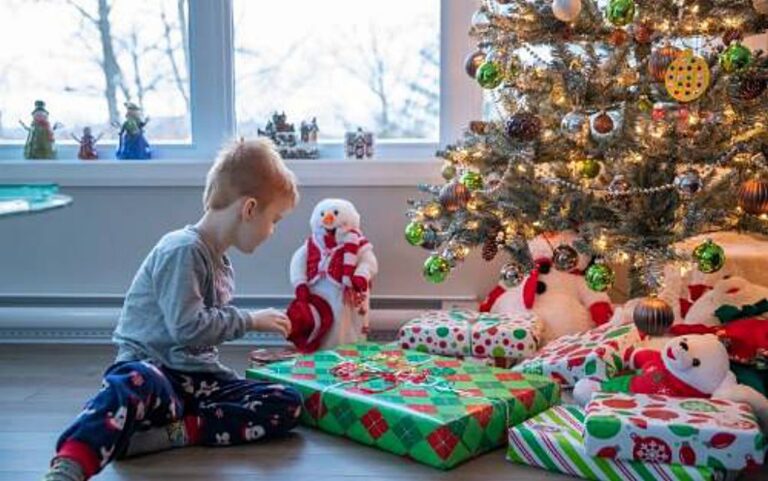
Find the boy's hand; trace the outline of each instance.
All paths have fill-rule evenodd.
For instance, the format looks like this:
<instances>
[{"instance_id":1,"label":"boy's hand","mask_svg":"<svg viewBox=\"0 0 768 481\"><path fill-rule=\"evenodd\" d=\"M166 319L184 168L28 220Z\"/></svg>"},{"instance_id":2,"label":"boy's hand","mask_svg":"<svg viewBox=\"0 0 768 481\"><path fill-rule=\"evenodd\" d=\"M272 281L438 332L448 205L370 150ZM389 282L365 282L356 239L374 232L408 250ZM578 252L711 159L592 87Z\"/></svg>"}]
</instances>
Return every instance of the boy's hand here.
<instances>
[{"instance_id":1,"label":"boy's hand","mask_svg":"<svg viewBox=\"0 0 768 481\"><path fill-rule=\"evenodd\" d=\"M251 320L249 330L253 331L270 332L278 332L287 338L290 334L291 330L291 325L290 321L284 312L271 308L262 310L250 312Z\"/></svg>"}]
</instances>

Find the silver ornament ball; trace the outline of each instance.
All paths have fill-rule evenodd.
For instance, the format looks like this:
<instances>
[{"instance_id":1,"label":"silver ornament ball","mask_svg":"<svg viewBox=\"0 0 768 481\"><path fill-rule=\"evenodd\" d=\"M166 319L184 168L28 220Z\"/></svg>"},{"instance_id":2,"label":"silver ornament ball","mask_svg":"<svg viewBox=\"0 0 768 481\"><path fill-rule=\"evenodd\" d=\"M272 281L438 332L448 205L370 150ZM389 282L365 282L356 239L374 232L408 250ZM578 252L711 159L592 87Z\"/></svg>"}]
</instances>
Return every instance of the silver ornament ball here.
<instances>
[{"instance_id":1,"label":"silver ornament ball","mask_svg":"<svg viewBox=\"0 0 768 481\"><path fill-rule=\"evenodd\" d=\"M581 112L575 111L571 111L564 116L561 121L561 130L564 135L571 140L576 141L585 137L589 130L587 116Z\"/></svg>"},{"instance_id":2,"label":"silver ornament ball","mask_svg":"<svg viewBox=\"0 0 768 481\"><path fill-rule=\"evenodd\" d=\"M680 194L686 196L691 196L697 193L702 188L702 182L699 173L694 170L690 170L683 173L676 177L673 184Z\"/></svg>"},{"instance_id":3,"label":"silver ornament ball","mask_svg":"<svg viewBox=\"0 0 768 481\"><path fill-rule=\"evenodd\" d=\"M552 10L555 17L559 20L565 22L571 22L577 19L581 12L582 8L582 4L581 0L553 0L552 5Z\"/></svg>"},{"instance_id":4,"label":"silver ornament ball","mask_svg":"<svg viewBox=\"0 0 768 481\"><path fill-rule=\"evenodd\" d=\"M518 286L523 282L525 275L525 269L517 262L507 262L501 269L500 274L500 278L506 287L511 288Z\"/></svg>"},{"instance_id":5,"label":"silver ornament ball","mask_svg":"<svg viewBox=\"0 0 768 481\"><path fill-rule=\"evenodd\" d=\"M556 269L560 271L565 271L565 272L573 270L578 264L578 252L572 247L563 243L553 250L553 263Z\"/></svg>"}]
</instances>

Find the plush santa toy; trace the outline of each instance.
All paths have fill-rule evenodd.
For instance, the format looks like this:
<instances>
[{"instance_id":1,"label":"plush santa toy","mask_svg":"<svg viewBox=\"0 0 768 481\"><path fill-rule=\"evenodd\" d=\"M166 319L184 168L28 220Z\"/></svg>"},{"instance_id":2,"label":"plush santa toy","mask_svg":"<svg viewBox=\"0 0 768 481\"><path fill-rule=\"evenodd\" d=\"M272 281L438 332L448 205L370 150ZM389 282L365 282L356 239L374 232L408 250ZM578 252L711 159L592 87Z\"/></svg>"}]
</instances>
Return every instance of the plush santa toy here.
<instances>
[{"instance_id":1,"label":"plush santa toy","mask_svg":"<svg viewBox=\"0 0 768 481\"><path fill-rule=\"evenodd\" d=\"M535 237L528 245L536 268L524 280L522 284L513 288L507 288L500 282L480 305L480 312L515 313L533 311L544 321L543 341L548 342L564 335L582 332L608 321L614 312L608 294L591 291L586 284L583 273L592 260L587 256L579 254L577 264L573 271L565 272L557 270L552 264L553 250L562 245L572 246L577 236L572 230Z\"/></svg>"},{"instance_id":2,"label":"plush santa toy","mask_svg":"<svg viewBox=\"0 0 768 481\"><path fill-rule=\"evenodd\" d=\"M574 398L579 404L586 405L595 391L610 392L626 392L640 394L658 394L676 397L720 398L750 404L765 430L768 425L768 399L750 387L738 384L734 373L730 371L728 354L726 349L716 336L709 334L677 337L668 342L662 351L644 350L635 354L634 365L641 370L636 373L617 377L604 381L582 379L575 385L573 393Z\"/></svg>"},{"instance_id":3,"label":"plush santa toy","mask_svg":"<svg viewBox=\"0 0 768 481\"><path fill-rule=\"evenodd\" d=\"M293 255L290 267L290 280L295 289L295 299L290 305L287 313L292 325L292 330L289 340L294 343L299 351L310 352L320 349L328 349L341 344L363 341L367 336L371 280L378 272L378 264L371 245L360 231L360 216L352 203L342 199L324 199L315 206L310 220L311 234Z\"/></svg>"}]
</instances>

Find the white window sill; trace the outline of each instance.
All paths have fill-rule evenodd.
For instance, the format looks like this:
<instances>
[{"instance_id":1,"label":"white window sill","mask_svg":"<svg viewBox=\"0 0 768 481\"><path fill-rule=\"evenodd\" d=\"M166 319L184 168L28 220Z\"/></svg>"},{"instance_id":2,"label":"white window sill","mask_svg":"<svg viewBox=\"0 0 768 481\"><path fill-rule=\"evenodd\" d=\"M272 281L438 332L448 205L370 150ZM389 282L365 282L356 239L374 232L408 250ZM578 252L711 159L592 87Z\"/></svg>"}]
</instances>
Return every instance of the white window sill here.
<instances>
[{"instance_id":1,"label":"white window sill","mask_svg":"<svg viewBox=\"0 0 768 481\"><path fill-rule=\"evenodd\" d=\"M88 161L58 160L26 160L22 161L0 161L0 184L39 183L56 183L63 187L145 187L184 186L199 187L204 185L205 176L210 166L209 161L169 160L125 161L106 160ZM440 161L434 158L418 159L370 159L366 160L342 159L286 160L287 165L295 172L301 186L414 186L421 182L437 183L440 179Z\"/></svg>"}]
</instances>

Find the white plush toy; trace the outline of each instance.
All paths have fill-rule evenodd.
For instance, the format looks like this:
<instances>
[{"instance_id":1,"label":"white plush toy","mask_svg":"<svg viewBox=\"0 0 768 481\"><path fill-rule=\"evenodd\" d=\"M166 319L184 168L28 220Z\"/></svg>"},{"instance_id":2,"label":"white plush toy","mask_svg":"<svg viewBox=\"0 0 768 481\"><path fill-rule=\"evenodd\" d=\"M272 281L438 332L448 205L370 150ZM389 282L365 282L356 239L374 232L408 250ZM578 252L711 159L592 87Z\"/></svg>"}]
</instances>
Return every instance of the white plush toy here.
<instances>
[{"instance_id":1,"label":"white plush toy","mask_svg":"<svg viewBox=\"0 0 768 481\"><path fill-rule=\"evenodd\" d=\"M764 430L768 427L768 399L750 387L738 384L734 373L730 371L728 351L714 334L705 334L676 337L669 341L661 351L647 350L642 351L644 359L635 360L635 365L641 370L637 373L613 378L602 382L589 379L581 379L574 387L573 395L576 402L583 405L588 402L595 391L609 392L626 392L638 394L658 394L679 397L721 398L749 404L759 419Z\"/></svg>"},{"instance_id":2,"label":"white plush toy","mask_svg":"<svg viewBox=\"0 0 768 481\"><path fill-rule=\"evenodd\" d=\"M761 301L768 298L768 288L752 283L741 277L732 277L721 280L715 284L713 288L704 293L697 301L692 304L684 319L683 324L702 324L708 326L717 326L721 324L723 315L723 306L731 306L737 309L741 309L746 306L755 305ZM758 312L754 313L745 313L744 317L763 317L768 319L768 313Z\"/></svg>"},{"instance_id":3,"label":"white plush toy","mask_svg":"<svg viewBox=\"0 0 768 481\"><path fill-rule=\"evenodd\" d=\"M552 265L553 250L562 245L572 246L577 236L573 230L546 235L540 235L528 243L536 268L518 287L506 288L503 283L499 283L481 304L480 310L488 312L511 313L533 311L544 321L543 341L548 342L564 335L581 332L608 321L614 312L608 294L591 291L587 286L583 274L592 259L579 253L578 263L572 272L563 272L556 269Z\"/></svg>"},{"instance_id":4,"label":"white plush toy","mask_svg":"<svg viewBox=\"0 0 768 481\"><path fill-rule=\"evenodd\" d=\"M365 339L368 329L369 291L371 281L378 271L378 264L371 245L365 238L360 230L360 216L352 203L342 199L324 199L315 206L310 220L311 234L293 255L290 266L290 280L296 291L296 300L289 306L288 315L292 324L291 340L300 351L307 352L335 347L340 344L357 342Z\"/></svg>"},{"instance_id":5,"label":"white plush toy","mask_svg":"<svg viewBox=\"0 0 768 481\"><path fill-rule=\"evenodd\" d=\"M727 263L722 269L714 273L706 274L695 269L686 271L685 274L681 274L680 267L674 264L668 264L664 270L664 287L658 294L659 298L667 302L674 312L674 324L683 323L686 316L692 305L696 303L703 295L712 290L717 283L723 280L736 275L738 271L735 266ZM634 308L644 298L628 299L628 301L616 309L615 322L620 324L632 322Z\"/></svg>"}]
</instances>

